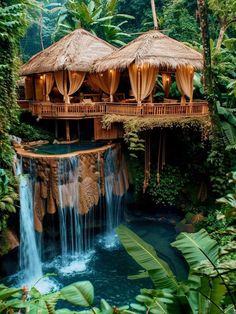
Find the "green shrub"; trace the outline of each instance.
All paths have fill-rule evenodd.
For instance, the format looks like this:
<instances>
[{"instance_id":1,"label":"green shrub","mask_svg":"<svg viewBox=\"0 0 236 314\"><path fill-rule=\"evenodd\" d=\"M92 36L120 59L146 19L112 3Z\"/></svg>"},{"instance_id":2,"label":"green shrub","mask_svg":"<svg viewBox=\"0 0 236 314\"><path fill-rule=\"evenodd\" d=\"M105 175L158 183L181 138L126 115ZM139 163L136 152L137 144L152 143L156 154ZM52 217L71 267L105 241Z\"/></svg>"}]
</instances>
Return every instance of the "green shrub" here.
<instances>
[{"instance_id":1,"label":"green shrub","mask_svg":"<svg viewBox=\"0 0 236 314\"><path fill-rule=\"evenodd\" d=\"M10 133L16 136L21 138L24 141L32 141L43 140L47 140L51 142L53 141L53 135L50 133L44 130L38 128L34 126L34 127L25 123L20 123L11 128Z\"/></svg>"},{"instance_id":2,"label":"green shrub","mask_svg":"<svg viewBox=\"0 0 236 314\"><path fill-rule=\"evenodd\" d=\"M156 172L152 171L150 182L147 192L153 202L157 205L172 206L176 206L180 205L183 198L183 190L186 180L180 171L178 167L167 165L162 171L160 177L160 183L157 182L157 177Z\"/></svg>"},{"instance_id":3,"label":"green shrub","mask_svg":"<svg viewBox=\"0 0 236 314\"><path fill-rule=\"evenodd\" d=\"M5 170L4 169L0 169L0 231L1 231L7 227L7 221L11 213L15 213L16 211L15 206L15 202L18 198L18 196L16 192L15 191L14 182L14 178L7 174Z\"/></svg>"}]
</instances>

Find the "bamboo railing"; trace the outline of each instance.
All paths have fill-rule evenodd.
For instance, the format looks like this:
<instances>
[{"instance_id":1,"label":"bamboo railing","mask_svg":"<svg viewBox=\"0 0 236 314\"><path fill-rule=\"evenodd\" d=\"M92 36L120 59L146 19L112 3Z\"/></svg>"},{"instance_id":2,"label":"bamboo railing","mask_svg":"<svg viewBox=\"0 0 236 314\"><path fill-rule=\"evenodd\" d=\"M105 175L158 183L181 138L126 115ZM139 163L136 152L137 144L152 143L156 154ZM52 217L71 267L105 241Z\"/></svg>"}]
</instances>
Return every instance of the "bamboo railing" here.
<instances>
[{"instance_id":1,"label":"bamboo railing","mask_svg":"<svg viewBox=\"0 0 236 314\"><path fill-rule=\"evenodd\" d=\"M146 103L141 106L134 104L115 103L103 102L88 104L75 103L75 104L54 103L46 102L33 102L29 107L32 114L38 116L42 118L67 119L73 119L89 117L93 117L102 116L106 114L113 114L129 116L144 116L148 117L169 116L199 116L208 114L208 103L205 101L195 101L197 102L188 103L184 105L169 103Z\"/></svg>"}]
</instances>

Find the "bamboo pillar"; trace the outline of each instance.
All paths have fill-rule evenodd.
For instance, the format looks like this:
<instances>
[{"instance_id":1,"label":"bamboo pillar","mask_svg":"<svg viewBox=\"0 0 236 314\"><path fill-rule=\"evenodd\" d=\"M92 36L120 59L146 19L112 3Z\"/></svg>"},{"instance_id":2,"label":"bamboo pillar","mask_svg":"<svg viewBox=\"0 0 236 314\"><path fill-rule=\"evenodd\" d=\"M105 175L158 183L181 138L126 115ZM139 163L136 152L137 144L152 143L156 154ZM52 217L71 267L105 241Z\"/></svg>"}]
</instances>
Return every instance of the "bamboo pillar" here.
<instances>
[{"instance_id":1,"label":"bamboo pillar","mask_svg":"<svg viewBox=\"0 0 236 314\"><path fill-rule=\"evenodd\" d=\"M70 125L68 120L66 120L66 141L70 142L68 141L70 141Z\"/></svg>"}]
</instances>

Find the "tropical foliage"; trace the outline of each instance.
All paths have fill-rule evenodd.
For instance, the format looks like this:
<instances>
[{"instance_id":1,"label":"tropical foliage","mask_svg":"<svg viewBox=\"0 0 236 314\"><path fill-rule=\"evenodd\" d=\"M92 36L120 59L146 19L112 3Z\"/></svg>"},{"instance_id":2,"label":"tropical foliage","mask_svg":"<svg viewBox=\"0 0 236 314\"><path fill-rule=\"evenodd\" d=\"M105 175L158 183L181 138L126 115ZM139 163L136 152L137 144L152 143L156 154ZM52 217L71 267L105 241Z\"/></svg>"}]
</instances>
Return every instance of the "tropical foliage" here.
<instances>
[{"instance_id":1,"label":"tropical foliage","mask_svg":"<svg viewBox=\"0 0 236 314\"><path fill-rule=\"evenodd\" d=\"M192 313L194 314L233 313L235 309L234 288L228 281L228 274L235 269L236 265L231 261L227 263L221 261L222 255L220 248L215 240L210 237L204 229L196 233L181 233L172 245L178 249L184 256L190 268L188 280L184 282L178 282L168 265L159 257L153 247L145 242L125 226L122 225L117 228L118 235L123 245L128 252L142 268L139 274L130 276L130 279L139 279L149 277L152 281L154 285L154 289L142 289L141 294L136 297L137 303L130 305L135 309L142 312L161 313Z\"/></svg>"},{"instance_id":2,"label":"tropical foliage","mask_svg":"<svg viewBox=\"0 0 236 314\"><path fill-rule=\"evenodd\" d=\"M14 191L14 180L11 174L7 175L4 169L11 170L13 157L14 153L10 143L9 131L12 126L16 123L18 110L16 99L16 83L18 76L18 51L19 38L23 35L27 22L27 8L34 2L25 0L9 0L8 2L1 1L0 12L0 39L0 89L1 93L0 102L0 166L1 170L0 177L0 230L6 227L7 219L10 213L15 212L14 202L16 199L16 194Z\"/></svg>"},{"instance_id":3,"label":"tropical foliage","mask_svg":"<svg viewBox=\"0 0 236 314\"><path fill-rule=\"evenodd\" d=\"M17 193L15 192L15 188L12 183L15 180L11 177L9 177L4 169L0 169L0 232L7 227L7 221L11 213L15 213L16 212L15 205L15 201L17 201L18 197Z\"/></svg>"},{"instance_id":4,"label":"tropical foliage","mask_svg":"<svg viewBox=\"0 0 236 314\"><path fill-rule=\"evenodd\" d=\"M151 175L150 184L148 188L147 193L156 205L169 206L175 206L179 207L183 198L183 190L186 183L186 179L181 173L178 167L170 166L171 165L166 165L161 172L160 180L159 183L157 179L157 175L154 170ZM170 186L172 187L170 190Z\"/></svg>"},{"instance_id":5,"label":"tropical foliage","mask_svg":"<svg viewBox=\"0 0 236 314\"><path fill-rule=\"evenodd\" d=\"M60 291L43 295L34 287L32 287L29 292L26 288L9 288L3 285L0 285L0 312L15 313L27 313L56 314L74 314L83 313L92 314L99 313L104 314L121 313L125 313L129 306L119 307L111 307L105 299L101 299L100 308L94 307L94 286L88 281L83 281L79 282L76 282L61 289ZM84 308L84 310L79 311L71 310L64 308L56 310L56 305L60 300L67 301L70 306L73 305L79 308Z\"/></svg>"},{"instance_id":6,"label":"tropical foliage","mask_svg":"<svg viewBox=\"0 0 236 314\"><path fill-rule=\"evenodd\" d=\"M95 0L88 0L82 2L78 0L67 0L64 5L60 7L60 10L58 16L57 27L55 32L55 36L57 39L69 33L78 27L82 27L96 34L100 37L109 42L118 45L123 45L126 38L131 37L127 32L122 30L124 25L127 23L127 19L130 19L134 18L130 15L125 14L117 13L118 0L111 0L107 1L101 0L93 1Z\"/></svg>"}]
</instances>

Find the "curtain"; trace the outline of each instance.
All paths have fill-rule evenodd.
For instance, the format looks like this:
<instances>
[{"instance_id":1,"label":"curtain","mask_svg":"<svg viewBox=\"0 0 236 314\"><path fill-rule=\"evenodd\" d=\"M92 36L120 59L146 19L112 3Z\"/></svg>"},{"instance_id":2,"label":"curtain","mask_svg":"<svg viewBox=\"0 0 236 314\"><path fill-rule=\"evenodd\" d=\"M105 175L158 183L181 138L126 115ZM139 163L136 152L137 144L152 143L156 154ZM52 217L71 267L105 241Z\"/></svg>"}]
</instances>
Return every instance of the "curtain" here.
<instances>
[{"instance_id":1,"label":"curtain","mask_svg":"<svg viewBox=\"0 0 236 314\"><path fill-rule=\"evenodd\" d=\"M96 73L90 74L90 80L92 83L92 85L99 87L101 90L107 94L110 94L110 91L109 78L107 74L109 72L105 71L107 72L100 73Z\"/></svg>"},{"instance_id":2,"label":"curtain","mask_svg":"<svg viewBox=\"0 0 236 314\"><path fill-rule=\"evenodd\" d=\"M65 71L58 71L54 73L54 75L57 87L59 91L64 97L64 99L65 103L69 103L69 99L67 89L67 72Z\"/></svg>"},{"instance_id":3,"label":"curtain","mask_svg":"<svg viewBox=\"0 0 236 314\"><path fill-rule=\"evenodd\" d=\"M117 91L120 79L120 72L117 70L109 70L102 73L94 73L89 75L89 81L90 85L96 89L96 87L100 88L102 91L109 95L110 95L111 101L113 101L113 96L115 93Z\"/></svg>"},{"instance_id":4,"label":"curtain","mask_svg":"<svg viewBox=\"0 0 236 314\"><path fill-rule=\"evenodd\" d=\"M131 86L132 91L134 96L137 101L139 101L139 89L138 84L139 86L138 71L138 66L135 64L131 64L128 68L130 80Z\"/></svg>"},{"instance_id":5,"label":"curtain","mask_svg":"<svg viewBox=\"0 0 236 314\"><path fill-rule=\"evenodd\" d=\"M85 72L68 71L70 72L68 72L70 87L68 93L69 96L75 93L81 86L84 80L85 76Z\"/></svg>"},{"instance_id":6,"label":"curtain","mask_svg":"<svg viewBox=\"0 0 236 314\"><path fill-rule=\"evenodd\" d=\"M189 65L183 66L185 65L180 65L182 66L177 66L176 71L176 81L179 92L180 90L181 96L181 103L182 105L186 103L186 100L185 95L189 97L190 98L190 102L192 102L193 98L193 84L194 70L193 66Z\"/></svg>"},{"instance_id":7,"label":"curtain","mask_svg":"<svg viewBox=\"0 0 236 314\"><path fill-rule=\"evenodd\" d=\"M32 100L34 97L33 79L33 77L27 76L25 79L25 86L24 84L25 92L25 99L28 100Z\"/></svg>"},{"instance_id":8,"label":"curtain","mask_svg":"<svg viewBox=\"0 0 236 314\"><path fill-rule=\"evenodd\" d=\"M59 91L63 96L64 94L64 75L63 71L58 71L54 73L56 84Z\"/></svg>"},{"instance_id":9,"label":"curtain","mask_svg":"<svg viewBox=\"0 0 236 314\"><path fill-rule=\"evenodd\" d=\"M111 103L114 100L113 97L117 90L119 85L120 79L120 72L117 70L111 70L109 71L110 77L110 93Z\"/></svg>"},{"instance_id":10,"label":"curtain","mask_svg":"<svg viewBox=\"0 0 236 314\"><path fill-rule=\"evenodd\" d=\"M147 64L146 64L139 66L135 65L137 64L133 64L128 67L131 86L135 98L139 104L152 93L153 90L156 82L156 77L158 73L158 69L157 67L153 67Z\"/></svg>"},{"instance_id":11,"label":"curtain","mask_svg":"<svg viewBox=\"0 0 236 314\"><path fill-rule=\"evenodd\" d=\"M169 93L171 84L171 74L169 73L163 73L162 76L163 89L165 93L165 97L167 98L169 97Z\"/></svg>"},{"instance_id":12,"label":"curtain","mask_svg":"<svg viewBox=\"0 0 236 314\"><path fill-rule=\"evenodd\" d=\"M49 73L45 75L46 87L46 101L50 101L49 95L52 89L54 82L54 78L53 73Z\"/></svg>"}]
</instances>

